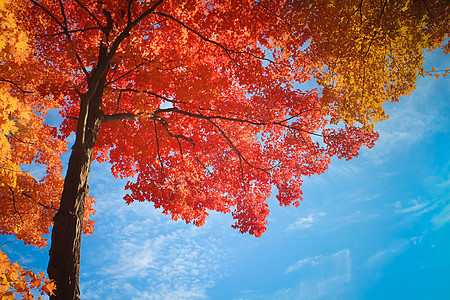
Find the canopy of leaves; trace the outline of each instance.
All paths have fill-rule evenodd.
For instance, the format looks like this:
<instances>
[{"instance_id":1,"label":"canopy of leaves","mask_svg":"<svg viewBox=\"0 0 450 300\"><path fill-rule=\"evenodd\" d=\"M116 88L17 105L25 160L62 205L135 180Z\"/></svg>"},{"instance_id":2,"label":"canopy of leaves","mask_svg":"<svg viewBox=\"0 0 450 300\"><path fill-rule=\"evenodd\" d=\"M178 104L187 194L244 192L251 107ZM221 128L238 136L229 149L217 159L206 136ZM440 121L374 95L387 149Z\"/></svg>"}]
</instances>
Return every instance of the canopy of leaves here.
<instances>
[{"instance_id":1,"label":"canopy of leaves","mask_svg":"<svg viewBox=\"0 0 450 300\"><path fill-rule=\"evenodd\" d=\"M39 66L35 50L29 47L27 34L19 24L15 13L24 9L22 1L0 1L0 54L2 62L0 66L0 234L12 234L26 243L41 247L46 246L47 241L43 236L48 235L54 214L59 206L59 199L62 189L62 183L60 155L66 150L66 142L57 136L57 129L44 124L47 111L60 107L56 97L51 95L30 97L42 83L50 78L48 73L35 71ZM33 290L39 290L42 295L51 293L54 288L54 283L46 278L44 273L34 273L32 269L21 267L18 263L11 264L5 253L0 250L0 299L13 299L20 295L22 299L33 299ZM84 228L86 233L93 233L93 222L89 220L93 199L89 198L87 207ZM29 173L22 170L36 168L38 163L45 168L41 178L36 179Z\"/></svg>"},{"instance_id":2,"label":"canopy of leaves","mask_svg":"<svg viewBox=\"0 0 450 300\"><path fill-rule=\"evenodd\" d=\"M412 90L417 75L422 74L422 49L437 47L445 40L448 7L438 1L421 6L415 1L241 1L155 1L11 0L2 3L0 47L3 62L0 66L1 186L1 234L15 234L18 238L39 246L45 245L42 235L48 233L62 187L60 156L66 147L65 138L75 131L80 108L80 97L95 85L94 70L105 70L107 80L102 99L102 124L95 151L97 161L110 161L114 176L134 177L127 185L126 202L150 201L172 217L202 225L210 210L232 214L236 220L235 229L259 236L265 231L269 212L267 200L274 185L278 190L277 198L281 205L300 205L302 177L323 173L327 168L332 156L349 159L357 155L361 146L372 147L378 135L370 129L372 123L386 118L381 106L386 100L395 101ZM59 132L44 123L45 113L51 109L59 109L64 120ZM38 181L22 170L23 164L40 163L46 165L46 175ZM313 78L324 88L302 91L297 86ZM91 198L87 203L85 230L92 233L92 223L88 218L93 211ZM343 120L344 126L333 126Z\"/></svg>"},{"instance_id":3,"label":"canopy of leaves","mask_svg":"<svg viewBox=\"0 0 450 300\"><path fill-rule=\"evenodd\" d=\"M38 69L40 65L35 50L29 48L27 42L27 36L24 31L16 21L17 16L13 13L24 10L22 1L14 2L2 2L0 9L0 16L3 28L0 43L2 62L0 66L0 195L1 202L0 211L0 233L5 234L13 234L27 244L31 244L41 247L46 246L46 240L42 236L49 234L49 227L52 223L52 219L59 205L59 198L61 194L63 181L61 173L62 169L60 157L67 147L66 142L57 136L57 128L49 127L44 121L48 110L60 108L59 98L60 94L53 95L49 90L46 95L39 93L35 89L48 88L48 81L51 77L50 70ZM35 179L32 175L22 169L32 169L31 163L34 168L38 168L37 163L45 167L42 178ZM85 228L87 232L92 232L93 223L87 219ZM90 216L90 210L87 210L86 217Z\"/></svg>"},{"instance_id":4,"label":"canopy of leaves","mask_svg":"<svg viewBox=\"0 0 450 300\"><path fill-rule=\"evenodd\" d=\"M357 122L370 127L373 123L387 118L381 106L387 101L397 102L400 96L408 95L415 87L415 83L418 75L424 75L425 71L422 66L424 49L432 50L442 46L446 54L449 50L448 35L450 31L450 6L448 1L436 0L405 0L399 1L377 0L324 1L296 0L290 1L289 6L297 12L296 21L303 26L303 30L309 38L306 53L315 64L314 74L318 84L322 86L322 102L333 123L343 121L350 124Z\"/></svg>"}]
</instances>

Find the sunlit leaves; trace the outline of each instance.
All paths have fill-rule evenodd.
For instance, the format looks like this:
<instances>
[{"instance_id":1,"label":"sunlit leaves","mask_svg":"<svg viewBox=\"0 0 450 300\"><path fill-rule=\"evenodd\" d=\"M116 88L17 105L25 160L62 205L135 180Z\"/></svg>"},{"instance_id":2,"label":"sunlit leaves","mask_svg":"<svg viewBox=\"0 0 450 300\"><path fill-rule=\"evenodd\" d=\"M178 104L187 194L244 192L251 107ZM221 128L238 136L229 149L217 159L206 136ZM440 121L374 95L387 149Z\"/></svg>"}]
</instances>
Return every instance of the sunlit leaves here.
<instances>
[{"instance_id":1,"label":"sunlit leaves","mask_svg":"<svg viewBox=\"0 0 450 300\"><path fill-rule=\"evenodd\" d=\"M11 263L4 252L0 249L0 299L4 300L11 299L15 299L20 295L21 299L25 299L29 300L34 299L32 291L39 291L41 295L51 295L55 289L53 281L46 279L45 274L43 273L36 273L26 267L21 266L17 263ZM36 299L42 299L40 296Z\"/></svg>"},{"instance_id":2,"label":"sunlit leaves","mask_svg":"<svg viewBox=\"0 0 450 300\"><path fill-rule=\"evenodd\" d=\"M110 161L115 177L129 177L127 202L150 201L174 218L202 225L211 210L232 214L236 221L235 228L259 236L265 231L268 213L267 200L274 186L278 189L277 199L281 205L299 205L302 195L301 185L304 177L324 173L333 156L348 159L355 157L362 147L372 147L378 136L373 130L373 123L386 118L382 105L412 91L417 76L422 74L423 49L437 47L443 43L447 34L444 23L449 8L438 1L428 2L428 9L418 5L417 1L207 1L164 1L155 7L157 1L41 1L22 2L14 22L16 27L33 34L28 36L32 57L21 66L13 59L0 68L4 75L13 66L18 70L3 90L2 151L18 160L10 167L21 174L21 182L4 187L9 216L17 228L24 215L19 205L24 194L37 191L26 203L43 208L34 199L48 207L57 207L57 196L62 183L56 179L63 142L59 139L69 137L75 130L80 109L80 95L96 88L95 71L104 68L106 77L100 105L103 121L94 151L97 161ZM26 158L28 163L44 163L52 175L43 182L33 182L20 168ZM42 121L46 109L59 108L64 120L58 137ZM314 78L321 88L300 92L298 85ZM44 186L53 196L41 194L39 186ZM86 218L92 212L89 199Z\"/></svg>"},{"instance_id":3,"label":"sunlit leaves","mask_svg":"<svg viewBox=\"0 0 450 300\"><path fill-rule=\"evenodd\" d=\"M29 51L27 40L28 41L27 35L20 29L16 23L15 16L12 7L16 8L22 4L18 1L14 0L2 0L0 3L0 57L2 60L7 59L11 59L17 62L24 62Z\"/></svg>"},{"instance_id":4,"label":"sunlit leaves","mask_svg":"<svg viewBox=\"0 0 450 300\"><path fill-rule=\"evenodd\" d=\"M47 241L43 236L49 234L49 228L52 224L52 219L58 209L63 183L60 157L66 150L68 144L59 137L57 128L45 124L45 117L48 110L59 108L60 95L58 89L50 90L54 86L54 82L48 82L51 70L40 69L42 61L35 55L37 50L30 47L28 37L22 37L25 31L20 22L23 12L23 2L5 1L0 8L0 16L8 19L0 33L10 37L1 52L2 60L0 68L0 234L12 234L26 243L42 247L46 246ZM85 232L92 232L93 223L86 218ZM89 205L86 211L86 217L90 216L92 201L88 201ZM56 75L52 77L56 80L60 78Z\"/></svg>"},{"instance_id":5,"label":"sunlit leaves","mask_svg":"<svg viewBox=\"0 0 450 300\"><path fill-rule=\"evenodd\" d=\"M446 1L439 0L431 1L388 1L384 0L368 1L363 0L345 1L290 1L293 9L298 12L297 22L305 27L305 32L310 38L308 47L306 51L318 68L314 71L318 83L323 86L323 102L326 113L331 115L333 124L342 120L348 124L360 123L367 126L387 118L382 107L384 101L398 101L399 97L407 95L414 89L417 76L425 74L422 68L424 49L434 49L439 46L447 50L449 45L446 39L449 33L448 18L450 7Z\"/></svg>"}]
</instances>

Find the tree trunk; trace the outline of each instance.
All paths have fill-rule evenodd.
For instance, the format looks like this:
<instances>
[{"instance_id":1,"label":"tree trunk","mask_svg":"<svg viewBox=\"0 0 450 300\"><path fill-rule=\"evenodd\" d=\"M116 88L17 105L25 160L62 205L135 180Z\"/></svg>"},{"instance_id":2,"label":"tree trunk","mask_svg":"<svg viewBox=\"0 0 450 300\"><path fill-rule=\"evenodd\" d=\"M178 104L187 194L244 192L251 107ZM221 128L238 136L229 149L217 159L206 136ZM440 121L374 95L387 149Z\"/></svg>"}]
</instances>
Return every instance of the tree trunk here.
<instances>
[{"instance_id":1,"label":"tree trunk","mask_svg":"<svg viewBox=\"0 0 450 300\"><path fill-rule=\"evenodd\" d=\"M55 295L50 297L51 300L76 300L80 299L79 281L81 241L84 212L85 199L89 192L88 182L93 156L93 151L103 117L101 106L103 93L108 66L94 70L89 81L89 88L87 94L80 94L81 99L75 144L73 145L58 212L55 214L51 239L50 258L47 270L50 279L55 280L56 286Z\"/></svg>"},{"instance_id":2,"label":"tree trunk","mask_svg":"<svg viewBox=\"0 0 450 300\"><path fill-rule=\"evenodd\" d=\"M84 147L80 144L74 145L70 159L59 210L55 216L51 239L50 258L47 271L50 278L55 280L57 288L55 295L50 299L80 299L79 281L81 240L85 199L88 194L88 181L92 160L93 147Z\"/></svg>"}]
</instances>

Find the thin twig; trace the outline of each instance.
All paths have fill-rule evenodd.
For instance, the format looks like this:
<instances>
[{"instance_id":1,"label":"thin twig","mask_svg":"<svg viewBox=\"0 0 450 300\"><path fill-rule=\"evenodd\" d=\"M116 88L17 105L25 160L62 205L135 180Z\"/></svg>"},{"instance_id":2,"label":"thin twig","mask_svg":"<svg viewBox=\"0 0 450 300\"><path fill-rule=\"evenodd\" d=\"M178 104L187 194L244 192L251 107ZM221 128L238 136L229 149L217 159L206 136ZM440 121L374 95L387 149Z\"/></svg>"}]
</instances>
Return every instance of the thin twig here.
<instances>
[{"instance_id":1,"label":"thin twig","mask_svg":"<svg viewBox=\"0 0 450 300\"><path fill-rule=\"evenodd\" d=\"M157 156L160 163L161 171L161 173L163 181L165 181L164 167L161 159L160 152L159 140L158 137L156 125L156 121L154 120L153 119L155 135L156 139L157 149Z\"/></svg>"},{"instance_id":2,"label":"thin twig","mask_svg":"<svg viewBox=\"0 0 450 300\"><path fill-rule=\"evenodd\" d=\"M21 215L17 210L16 207L16 203L14 193L14 189L13 191L12 187L8 186L11 192L13 204L13 206L15 213L17 213L18 214L20 219L22 223L24 223Z\"/></svg>"},{"instance_id":3,"label":"thin twig","mask_svg":"<svg viewBox=\"0 0 450 300\"><path fill-rule=\"evenodd\" d=\"M240 169L241 173L241 179L245 195L247 194L247 190L244 178L244 173L242 163L242 158L243 157L239 156Z\"/></svg>"},{"instance_id":4,"label":"thin twig","mask_svg":"<svg viewBox=\"0 0 450 300\"><path fill-rule=\"evenodd\" d=\"M241 157L244 162L251 167L262 171L268 175L270 178L270 174L267 170L271 170L271 168L265 169L257 167L248 162L242 154L236 147L230 139L222 129L215 123L212 120L208 119L207 119L221 134L227 141L232 149L234 150L239 157Z\"/></svg>"},{"instance_id":5,"label":"thin twig","mask_svg":"<svg viewBox=\"0 0 450 300\"><path fill-rule=\"evenodd\" d=\"M277 63L270 59L264 57L260 57L254 54L247 51L238 51L229 49L225 47L225 46L218 42L210 39L204 36L183 22L177 19L170 15L160 12L153 12L153 14L164 16L170 19L179 24L183 27L187 29L205 41L213 44L219 47L224 50L227 55L230 59L230 60L234 60L233 59L230 54L230 53L239 54L246 54L250 56L254 57L260 60L266 61L275 65L276 67Z\"/></svg>"},{"instance_id":6,"label":"thin twig","mask_svg":"<svg viewBox=\"0 0 450 300\"><path fill-rule=\"evenodd\" d=\"M130 70L128 70L128 71L117 78L108 82L106 85L107 86L125 77L131 73L135 71L142 66L148 64L144 62L145 63L141 63L137 65Z\"/></svg>"},{"instance_id":7,"label":"thin twig","mask_svg":"<svg viewBox=\"0 0 450 300\"><path fill-rule=\"evenodd\" d=\"M98 26L102 28L103 27L101 23L95 15L85 6L78 0L75 0L75 2L85 10L94 20L96 22Z\"/></svg>"},{"instance_id":8,"label":"thin twig","mask_svg":"<svg viewBox=\"0 0 450 300\"><path fill-rule=\"evenodd\" d=\"M55 210L56 211L57 209L53 207L48 206L35 199L31 196L28 194L24 192L22 192L22 196L23 195L33 200L34 201L39 205L47 209Z\"/></svg>"},{"instance_id":9,"label":"thin twig","mask_svg":"<svg viewBox=\"0 0 450 300\"><path fill-rule=\"evenodd\" d=\"M2 77L0 77L0 81L6 82L11 84L13 85L23 93L33 93L32 91L28 91L21 88L19 85L12 81L4 78Z\"/></svg>"},{"instance_id":10,"label":"thin twig","mask_svg":"<svg viewBox=\"0 0 450 300\"><path fill-rule=\"evenodd\" d=\"M68 40L70 46L74 52L75 56L75 57L83 72L89 80L90 76L82 61L82 60L77 51L76 48L73 43L71 38L71 34L69 33L69 29L66 16L63 5L62 0L59 0L60 7L61 13L63 17L63 29Z\"/></svg>"},{"instance_id":11,"label":"thin twig","mask_svg":"<svg viewBox=\"0 0 450 300\"><path fill-rule=\"evenodd\" d=\"M103 28L99 27L88 27L81 29L75 29L66 31L70 34L72 33L83 32L93 30L100 30ZM42 35L42 37L57 37L55 36L66 34L66 32L57 32L57 33Z\"/></svg>"}]
</instances>

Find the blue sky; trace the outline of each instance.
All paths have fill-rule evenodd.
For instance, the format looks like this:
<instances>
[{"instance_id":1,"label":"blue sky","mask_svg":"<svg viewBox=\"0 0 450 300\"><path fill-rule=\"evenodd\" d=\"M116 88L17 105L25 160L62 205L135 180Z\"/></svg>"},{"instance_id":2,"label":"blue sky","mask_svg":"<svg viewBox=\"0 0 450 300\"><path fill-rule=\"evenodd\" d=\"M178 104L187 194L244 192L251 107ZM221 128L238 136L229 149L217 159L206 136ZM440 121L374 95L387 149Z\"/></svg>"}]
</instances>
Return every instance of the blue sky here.
<instances>
[{"instance_id":1,"label":"blue sky","mask_svg":"<svg viewBox=\"0 0 450 300\"><path fill-rule=\"evenodd\" d=\"M134 203L128 206L123 201L125 181L113 179L108 164L94 164L90 179L91 194L96 198L95 235L83 236L82 249L81 284L82 299L450 299L450 159L450 78L419 78L417 89L411 95L385 107L391 118L376 126L381 138L373 149L363 151L359 157L348 162L335 159L326 174L304 179L304 199L299 208L278 206L274 197L269 200L271 212L267 232L260 238L241 234L229 226L234 223L229 215L212 213L205 226L199 228L180 222L174 222L147 203ZM7 243L2 248L12 259L40 270L46 270L49 249L40 249L19 243ZM427 55L425 68L444 69L450 66L450 59L437 51ZM0 243L14 241L14 237L1 236Z\"/></svg>"}]
</instances>

